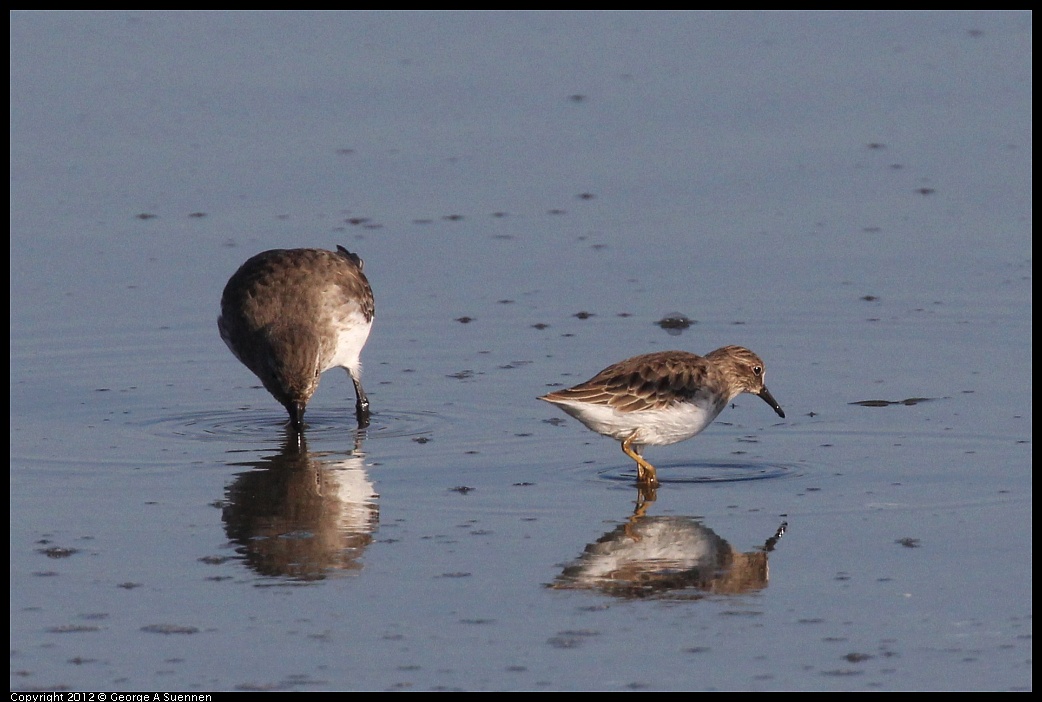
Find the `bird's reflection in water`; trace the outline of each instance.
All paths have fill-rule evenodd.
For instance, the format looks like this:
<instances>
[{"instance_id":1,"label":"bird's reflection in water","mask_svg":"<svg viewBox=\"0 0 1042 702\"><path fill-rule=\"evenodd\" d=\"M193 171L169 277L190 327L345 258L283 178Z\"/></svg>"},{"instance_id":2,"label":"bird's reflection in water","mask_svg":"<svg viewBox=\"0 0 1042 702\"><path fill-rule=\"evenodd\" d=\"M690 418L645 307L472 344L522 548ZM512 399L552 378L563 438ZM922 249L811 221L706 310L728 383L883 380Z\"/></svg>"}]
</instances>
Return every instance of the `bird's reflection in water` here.
<instances>
[{"instance_id":1,"label":"bird's reflection in water","mask_svg":"<svg viewBox=\"0 0 1042 702\"><path fill-rule=\"evenodd\" d=\"M614 529L586 547L581 556L566 567L550 586L556 589L598 590L606 594L623 598L699 599L709 595L732 595L760 591L768 585L768 556L787 528L784 522L762 547L750 552L740 552L696 518L677 516L648 516L646 512L654 497L654 490L641 490L634 514Z\"/></svg>"},{"instance_id":2,"label":"bird's reflection in water","mask_svg":"<svg viewBox=\"0 0 1042 702\"><path fill-rule=\"evenodd\" d=\"M361 557L373 538L378 522L378 496L366 473L359 443L350 455L334 457L308 453L304 436L290 431L280 452L245 465L252 469L239 475L227 489L223 517L227 536L250 568L263 575L288 577L299 580L317 580L336 574L354 574L362 569Z\"/></svg>"}]
</instances>

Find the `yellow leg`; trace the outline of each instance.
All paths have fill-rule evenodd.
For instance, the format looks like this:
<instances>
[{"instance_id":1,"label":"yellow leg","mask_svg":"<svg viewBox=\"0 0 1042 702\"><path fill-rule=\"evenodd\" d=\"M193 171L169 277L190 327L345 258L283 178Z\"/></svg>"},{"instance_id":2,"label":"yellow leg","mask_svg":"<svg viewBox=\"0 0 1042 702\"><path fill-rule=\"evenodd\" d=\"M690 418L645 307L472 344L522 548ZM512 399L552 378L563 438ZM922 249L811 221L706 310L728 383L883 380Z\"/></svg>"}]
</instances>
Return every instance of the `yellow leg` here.
<instances>
[{"instance_id":1,"label":"yellow leg","mask_svg":"<svg viewBox=\"0 0 1042 702\"><path fill-rule=\"evenodd\" d=\"M658 487L659 483L657 476L656 469L641 456L638 451L632 447L634 439L636 438L636 431L623 441L621 445L623 452L637 463L638 471L638 478L637 482L652 487Z\"/></svg>"},{"instance_id":2,"label":"yellow leg","mask_svg":"<svg viewBox=\"0 0 1042 702\"><path fill-rule=\"evenodd\" d=\"M638 499L634 513L628 520L624 528L626 535L631 538L634 542L638 542L642 540L641 534L637 533L636 528L640 520L644 519L650 502L655 502L656 488L644 485L638 486Z\"/></svg>"}]
</instances>

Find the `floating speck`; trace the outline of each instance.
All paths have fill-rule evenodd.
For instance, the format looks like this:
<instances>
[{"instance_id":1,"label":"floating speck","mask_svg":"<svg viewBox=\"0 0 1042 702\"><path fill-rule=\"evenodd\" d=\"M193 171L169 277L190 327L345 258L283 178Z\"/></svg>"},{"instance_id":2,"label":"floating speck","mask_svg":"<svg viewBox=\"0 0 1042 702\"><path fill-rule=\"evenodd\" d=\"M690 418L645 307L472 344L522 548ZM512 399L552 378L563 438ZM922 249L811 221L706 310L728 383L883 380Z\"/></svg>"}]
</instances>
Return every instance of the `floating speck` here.
<instances>
[{"instance_id":1,"label":"floating speck","mask_svg":"<svg viewBox=\"0 0 1042 702\"><path fill-rule=\"evenodd\" d=\"M141 627L141 631L149 633L168 634L193 634L198 633L199 629L195 627L187 626L182 626L167 624L153 624Z\"/></svg>"},{"instance_id":2,"label":"floating speck","mask_svg":"<svg viewBox=\"0 0 1042 702\"><path fill-rule=\"evenodd\" d=\"M681 331L688 328L696 322L680 312L673 312L654 323L665 330L672 330Z\"/></svg>"},{"instance_id":3,"label":"floating speck","mask_svg":"<svg viewBox=\"0 0 1042 702\"><path fill-rule=\"evenodd\" d=\"M49 633L86 633L100 631L100 627L88 625L63 625L45 629Z\"/></svg>"}]
</instances>

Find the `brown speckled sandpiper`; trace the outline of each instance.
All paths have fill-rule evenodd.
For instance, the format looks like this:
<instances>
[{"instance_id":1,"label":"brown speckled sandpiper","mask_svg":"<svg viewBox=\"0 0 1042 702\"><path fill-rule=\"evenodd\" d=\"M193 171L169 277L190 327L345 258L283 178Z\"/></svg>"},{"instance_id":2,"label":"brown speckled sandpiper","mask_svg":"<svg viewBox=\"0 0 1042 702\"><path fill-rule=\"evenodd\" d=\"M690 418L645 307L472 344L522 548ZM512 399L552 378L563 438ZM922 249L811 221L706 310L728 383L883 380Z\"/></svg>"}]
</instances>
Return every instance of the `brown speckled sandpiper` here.
<instances>
[{"instance_id":1,"label":"brown speckled sandpiper","mask_svg":"<svg viewBox=\"0 0 1042 702\"><path fill-rule=\"evenodd\" d=\"M539 398L556 405L593 431L621 442L622 450L638 464L638 483L653 487L659 485L655 468L641 456L645 445L668 445L693 437L706 428L737 395L747 392L759 396L784 419L784 412L764 385L765 365L756 354L741 346L727 346L711 352L704 357L683 351L665 351L633 357L608 367L589 380L573 387L549 393Z\"/></svg>"},{"instance_id":2,"label":"brown speckled sandpiper","mask_svg":"<svg viewBox=\"0 0 1042 702\"><path fill-rule=\"evenodd\" d=\"M264 386L287 410L293 427L301 431L306 405L318 387L320 373L332 368L343 366L351 377L356 393L356 418L360 428L369 425L369 403L360 381L360 355L369 335L374 315L374 297L359 257L339 245L336 252L318 249L280 249L265 251L247 260L229 280L223 292L218 326L223 340L234 355L261 380Z\"/></svg>"}]
</instances>

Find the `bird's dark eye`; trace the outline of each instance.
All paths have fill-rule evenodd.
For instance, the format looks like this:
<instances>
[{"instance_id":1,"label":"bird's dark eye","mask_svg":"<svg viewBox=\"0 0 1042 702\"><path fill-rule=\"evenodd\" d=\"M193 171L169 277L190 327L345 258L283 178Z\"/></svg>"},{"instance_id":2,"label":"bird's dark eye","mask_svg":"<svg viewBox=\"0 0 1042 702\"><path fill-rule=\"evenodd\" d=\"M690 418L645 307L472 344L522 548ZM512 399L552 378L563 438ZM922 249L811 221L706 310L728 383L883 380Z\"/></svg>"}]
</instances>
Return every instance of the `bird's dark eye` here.
<instances>
[{"instance_id":1,"label":"bird's dark eye","mask_svg":"<svg viewBox=\"0 0 1042 702\"><path fill-rule=\"evenodd\" d=\"M754 375L759 376L762 374L763 370L764 369L760 366L754 366L752 369Z\"/></svg>"}]
</instances>

